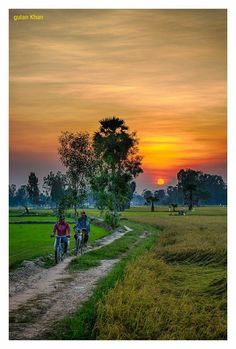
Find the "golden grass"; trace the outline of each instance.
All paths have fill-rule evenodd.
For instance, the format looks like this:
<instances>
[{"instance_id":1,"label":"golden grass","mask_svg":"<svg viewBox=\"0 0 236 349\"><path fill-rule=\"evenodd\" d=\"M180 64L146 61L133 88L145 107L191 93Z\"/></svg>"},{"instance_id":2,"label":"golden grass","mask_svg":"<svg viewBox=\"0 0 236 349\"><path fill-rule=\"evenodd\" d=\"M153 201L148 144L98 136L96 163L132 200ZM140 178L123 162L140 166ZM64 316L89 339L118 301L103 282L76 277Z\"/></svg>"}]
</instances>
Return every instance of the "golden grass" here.
<instances>
[{"instance_id":1,"label":"golden grass","mask_svg":"<svg viewBox=\"0 0 236 349\"><path fill-rule=\"evenodd\" d=\"M95 330L97 334L96 339L210 339L222 339L226 337L226 320L223 300L214 299L207 293L200 294L199 290L194 292L192 285L190 290L187 285L181 287L181 273L175 276L175 272L168 266L164 262L157 259L154 252L144 254L127 268L125 277L123 281L117 284L99 304L98 309L98 315Z\"/></svg>"},{"instance_id":2,"label":"golden grass","mask_svg":"<svg viewBox=\"0 0 236 349\"><path fill-rule=\"evenodd\" d=\"M124 280L119 282L98 304L97 319L94 331L97 339L227 339L226 262L226 216L204 216L200 217L194 216L142 216L128 217L138 222L149 224L160 227L162 231L158 243L150 251L143 254L126 269Z\"/></svg>"}]
</instances>

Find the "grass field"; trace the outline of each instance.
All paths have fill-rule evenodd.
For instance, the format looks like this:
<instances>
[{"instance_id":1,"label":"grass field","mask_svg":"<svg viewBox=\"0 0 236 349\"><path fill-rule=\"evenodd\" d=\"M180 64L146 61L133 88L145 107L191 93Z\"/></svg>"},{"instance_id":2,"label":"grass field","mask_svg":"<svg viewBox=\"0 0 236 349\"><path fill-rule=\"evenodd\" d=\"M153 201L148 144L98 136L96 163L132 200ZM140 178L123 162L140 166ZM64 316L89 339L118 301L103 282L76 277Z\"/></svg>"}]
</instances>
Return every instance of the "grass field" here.
<instances>
[{"instance_id":1,"label":"grass field","mask_svg":"<svg viewBox=\"0 0 236 349\"><path fill-rule=\"evenodd\" d=\"M138 242L138 237L142 234L146 227L142 224L128 221L124 221L124 224L128 224L134 231L130 233L108 246L105 246L95 253L91 252L82 256L82 263L78 257L70 266L72 273L79 268L84 269L94 266L88 264L89 260L96 265L99 264L99 261L106 258L113 259L126 252L121 260L112 270L108 275L98 281L97 286L93 294L74 315L56 323L53 329L46 333L43 338L41 336L40 339L51 339L66 340L70 339L77 340L85 340L96 339L96 337L94 329L97 317L97 305L107 292L115 286L118 281L123 279L126 266L144 252L149 250L158 239L159 232L154 227L150 227L149 234L146 239L140 239ZM88 259L86 258L92 254L94 258Z\"/></svg>"},{"instance_id":2,"label":"grass field","mask_svg":"<svg viewBox=\"0 0 236 349\"><path fill-rule=\"evenodd\" d=\"M125 224L133 228L133 232L121 238L112 244L73 260L69 267L72 272L83 269L87 269L99 264L101 259L110 259L123 256L121 260L110 273L99 282L91 298L72 316L63 320L56 324L54 330L47 334L47 339L185 339L227 339L227 209L223 207L200 207L185 216L179 216L171 212L165 207L157 207L156 212L151 212L149 207L130 208L121 214L121 224ZM15 267L19 262L14 260L13 252L17 250L17 244L21 244L21 252L27 252L27 246L36 245L43 235L38 232L34 236L32 228L38 228L45 229L45 252L48 242L52 253L52 241L48 236L48 224L22 225L10 224L10 246L12 246L10 259ZM148 238L139 240L138 236L145 230L149 232ZM86 210L89 216L100 214L95 210ZM14 233L15 228L20 229Z\"/></svg>"},{"instance_id":3,"label":"grass field","mask_svg":"<svg viewBox=\"0 0 236 349\"><path fill-rule=\"evenodd\" d=\"M54 239L49 237L53 228L53 224L9 224L9 264L10 270L12 270L19 266L23 260L31 260L37 257L46 256L53 253L53 249ZM104 229L104 228L91 225L90 242L91 243L95 240L106 236L109 232ZM74 244L73 232L71 232L71 241L70 248L73 249L75 242Z\"/></svg>"},{"instance_id":4,"label":"grass field","mask_svg":"<svg viewBox=\"0 0 236 349\"><path fill-rule=\"evenodd\" d=\"M15 216L11 216L9 217L9 221L10 223L15 222L32 222L47 221L56 222L58 218L52 215L46 215L42 216L36 215L38 216L21 216L23 217ZM68 218L67 221L69 222L73 222L75 221L71 218Z\"/></svg>"},{"instance_id":5,"label":"grass field","mask_svg":"<svg viewBox=\"0 0 236 349\"><path fill-rule=\"evenodd\" d=\"M158 243L148 252L142 255L138 259L128 266L125 272L124 280L120 281L99 303L97 313L97 318L94 328L97 339L227 339L227 304L226 283L227 279L226 272L227 255L226 248L226 209L203 209L205 214L201 215L198 209L194 210L196 214L189 216L157 216L133 215L133 212L126 212L122 215L134 221L158 227L162 231Z\"/></svg>"},{"instance_id":6,"label":"grass field","mask_svg":"<svg viewBox=\"0 0 236 349\"><path fill-rule=\"evenodd\" d=\"M20 208L10 208L9 211L9 215L10 219L14 217L18 219L21 218L28 218L40 216L41 217L45 216L46 218L47 216L55 218L56 220L56 217L52 209L29 209L30 214L29 215L25 215L24 213L24 209ZM99 210L95 209L85 209L86 212L89 212L90 217L91 216L95 216L100 215L100 214ZM65 214L66 218L74 217L74 211L73 209L69 209L65 211ZM78 213L80 213L81 209L80 210L79 208Z\"/></svg>"}]
</instances>

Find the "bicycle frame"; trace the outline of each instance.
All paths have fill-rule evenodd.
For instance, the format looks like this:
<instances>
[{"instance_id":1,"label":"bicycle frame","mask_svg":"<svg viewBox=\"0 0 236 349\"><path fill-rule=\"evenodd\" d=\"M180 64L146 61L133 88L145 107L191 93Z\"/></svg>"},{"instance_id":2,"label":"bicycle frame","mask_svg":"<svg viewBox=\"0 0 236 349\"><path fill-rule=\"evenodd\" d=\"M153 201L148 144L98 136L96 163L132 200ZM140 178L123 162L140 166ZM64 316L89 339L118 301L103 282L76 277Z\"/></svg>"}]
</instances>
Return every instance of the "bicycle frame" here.
<instances>
[{"instance_id":1,"label":"bicycle frame","mask_svg":"<svg viewBox=\"0 0 236 349\"><path fill-rule=\"evenodd\" d=\"M83 229L82 229L79 234L81 238L78 237L76 241L76 245L75 254L77 257L79 250L81 255L82 255L84 247L85 247L85 233Z\"/></svg>"},{"instance_id":2,"label":"bicycle frame","mask_svg":"<svg viewBox=\"0 0 236 349\"><path fill-rule=\"evenodd\" d=\"M59 243L56 248L55 251L55 260L56 264L57 264L62 261L63 261L64 257L64 241L63 243L62 238L59 238Z\"/></svg>"}]
</instances>

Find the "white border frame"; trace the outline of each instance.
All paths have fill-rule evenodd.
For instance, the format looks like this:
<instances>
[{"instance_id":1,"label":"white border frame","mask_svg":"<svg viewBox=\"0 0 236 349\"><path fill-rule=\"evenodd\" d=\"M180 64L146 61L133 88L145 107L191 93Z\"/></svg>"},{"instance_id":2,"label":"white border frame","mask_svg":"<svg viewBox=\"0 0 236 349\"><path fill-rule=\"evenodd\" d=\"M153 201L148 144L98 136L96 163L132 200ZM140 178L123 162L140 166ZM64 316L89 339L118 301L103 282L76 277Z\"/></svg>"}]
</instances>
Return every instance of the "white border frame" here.
<instances>
[{"instance_id":1,"label":"white border frame","mask_svg":"<svg viewBox=\"0 0 236 349\"><path fill-rule=\"evenodd\" d=\"M236 147L235 141L236 137L236 37L236 0L230 0L125 0L120 1L96 0L81 1L71 0L62 0L58 1L52 0L36 0L32 1L26 0L12 0L6 1L2 0L0 4L0 19L1 29L0 34L3 57L0 61L0 78L2 100L0 106L1 113L0 122L1 175L1 241L0 248L1 282L5 282L1 288L1 343L5 348L17 346L18 349L24 348L39 347L46 345L51 346L55 344L59 347L63 347L67 345L76 349L79 346L104 348L112 345L113 348L129 346L136 349L147 345L151 347L168 348L174 347L175 349L192 347L213 348L230 347L236 344L236 330L234 330L234 325L236 310L236 279L234 271L236 250L236 232L234 228L235 205L236 191L236 174L235 157L233 151ZM118 8L127 9L227 9L228 11L228 182L228 260L229 264L228 269L228 341L189 341L87 341L83 342L73 341L59 341L55 342L47 341L8 341L8 227L8 189L9 173L8 166L9 162L8 155L8 100L9 96L8 91L8 9L68 9L73 8L80 9L116 9Z\"/></svg>"}]
</instances>

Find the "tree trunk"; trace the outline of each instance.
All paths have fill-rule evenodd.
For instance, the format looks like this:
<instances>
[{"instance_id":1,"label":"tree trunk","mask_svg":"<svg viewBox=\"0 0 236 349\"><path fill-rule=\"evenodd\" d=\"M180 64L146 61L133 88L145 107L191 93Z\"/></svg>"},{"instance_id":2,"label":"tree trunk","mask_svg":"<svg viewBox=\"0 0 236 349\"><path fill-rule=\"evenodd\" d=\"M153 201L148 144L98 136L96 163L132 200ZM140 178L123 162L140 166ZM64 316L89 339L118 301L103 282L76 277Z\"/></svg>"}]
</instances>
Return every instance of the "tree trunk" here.
<instances>
[{"instance_id":1,"label":"tree trunk","mask_svg":"<svg viewBox=\"0 0 236 349\"><path fill-rule=\"evenodd\" d=\"M191 189L189 199L189 211L191 211L193 207L193 193Z\"/></svg>"},{"instance_id":2,"label":"tree trunk","mask_svg":"<svg viewBox=\"0 0 236 349\"><path fill-rule=\"evenodd\" d=\"M75 217L79 217L78 216L77 206L75 205L74 207Z\"/></svg>"},{"instance_id":3,"label":"tree trunk","mask_svg":"<svg viewBox=\"0 0 236 349\"><path fill-rule=\"evenodd\" d=\"M154 209L154 201L151 201L151 212L152 212L156 211Z\"/></svg>"}]
</instances>

